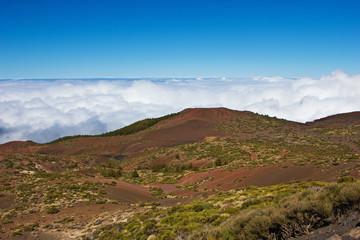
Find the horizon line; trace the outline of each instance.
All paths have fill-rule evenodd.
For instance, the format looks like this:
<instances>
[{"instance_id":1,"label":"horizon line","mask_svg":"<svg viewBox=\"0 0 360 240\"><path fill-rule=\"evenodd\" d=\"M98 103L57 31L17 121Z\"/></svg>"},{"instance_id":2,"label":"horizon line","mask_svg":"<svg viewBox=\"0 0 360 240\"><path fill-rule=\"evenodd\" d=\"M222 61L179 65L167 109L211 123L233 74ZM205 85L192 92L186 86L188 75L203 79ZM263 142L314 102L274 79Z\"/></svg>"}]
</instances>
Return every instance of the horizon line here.
<instances>
[{"instance_id":1,"label":"horizon line","mask_svg":"<svg viewBox=\"0 0 360 240\"><path fill-rule=\"evenodd\" d=\"M206 79L225 79L223 80L230 79L246 79L267 78L277 78L292 79L296 79L304 77L318 78L320 77L310 76L294 76L290 77L278 76L271 76L271 77L263 75L257 75L259 76L246 77L248 76L242 77L238 76L238 77L211 76L195 77L187 76L189 77L51 77L37 78L39 77L33 78L0 78L0 81L11 80L95 80L99 79L99 80L103 79L116 80L127 79L131 80L142 79L193 79L197 80Z\"/></svg>"}]
</instances>

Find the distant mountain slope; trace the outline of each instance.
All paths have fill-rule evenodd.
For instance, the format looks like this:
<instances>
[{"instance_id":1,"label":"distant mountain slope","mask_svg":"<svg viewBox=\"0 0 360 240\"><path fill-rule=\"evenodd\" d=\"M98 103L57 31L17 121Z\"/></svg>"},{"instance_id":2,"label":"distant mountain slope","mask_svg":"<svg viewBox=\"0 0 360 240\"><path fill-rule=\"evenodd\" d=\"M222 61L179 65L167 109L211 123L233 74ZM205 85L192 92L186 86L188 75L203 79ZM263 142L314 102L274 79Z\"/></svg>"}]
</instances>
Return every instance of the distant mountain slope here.
<instances>
[{"instance_id":1,"label":"distant mountain slope","mask_svg":"<svg viewBox=\"0 0 360 240\"><path fill-rule=\"evenodd\" d=\"M338 213L340 200L346 195L351 201L344 208L358 206L360 187L356 179L360 177L360 116L359 112L335 115L304 124L244 111L237 111L224 108L195 108L184 110L176 114L154 119L146 119L110 133L96 136L79 136L60 139L50 144L39 144L32 142L11 142L0 145L0 213L1 217L0 238L8 239L9 235L25 237L34 235L57 239L53 236L76 236L80 233L95 239L123 238L128 239L136 235L146 240L151 233L162 239L176 239L184 234L217 234L214 239L226 239L237 234L236 229L253 231L251 227L268 222L271 215L276 223L281 216L286 220L277 231L265 224L265 233L269 230L287 239L328 224L328 216L346 216ZM313 210L324 212L323 206L328 207L332 204L326 216L322 216L314 223ZM255 214L247 220L258 219L250 224L245 223L243 229L237 222L249 213ZM307 206L303 210L305 215L297 215L299 206ZM308 219L300 225L306 229L299 232L299 220ZM289 201L288 210L284 212L283 201ZM321 193L330 196L325 204ZM307 204L307 196L312 196L313 201ZM326 187L327 182L340 182ZM258 239L247 235L243 239ZM357 201L352 200L355 192ZM260 220L259 211L263 214ZM223 233L232 234L227 237ZM333 193L334 187L339 188Z\"/></svg>"},{"instance_id":2,"label":"distant mountain slope","mask_svg":"<svg viewBox=\"0 0 360 240\"><path fill-rule=\"evenodd\" d=\"M135 123L131 124L120 129L105 133L97 135L84 135L68 136L60 138L49 143L50 144L56 143L71 139L83 137L95 137L99 136L104 137L118 136L134 134L138 132L142 131L154 125L160 121L170 118L176 115L177 114L170 114L165 116L157 118L149 118L135 122Z\"/></svg>"},{"instance_id":3,"label":"distant mountain slope","mask_svg":"<svg viewBox=\"0 0 360 240\"><path fill-rule=\"evenodd\" d=\"M332 124L334 124L337 126L345 126L351 124L360 124L360 113L358 110L357 112L353 112L347 113L338 114L330 116L315 120L312 122L307 122L306 124L310 126L323 127L328 126Z\"/></svg>"},{"instance_id":4,"label":"distant mountain slope","mask_svg":"<svg viewBox=\"0 0 360 240\"><path fill-rule=\"evenodd\" d=\"M329 133L317 128L330 127L338 131L351 127L352 133L348 140L356 145L356 138L360 131L359 125L357 125L360 121L360 112L335 115L304 124L289 121L261 115L246 111L239 111L222 108L195 108L191 109L186 109L176 114L172 114L159 118L142 120L121 129L111 132L94 136L81 136L67 137L56 140L51 144L34 145L16 143L16 151L23 150L49 154L74 155L82 154L109 155L130 155L136 152L140 152L148 148L159 147L167 147L202 141L207 137L230 137L239 140L247 140L254 139L266 141L281 141L290 142L297 138L308 139L315 134L318 138L327 137ZM15 149L10 143L0 145L0 149Z\"/></svg>"}]
</instances>

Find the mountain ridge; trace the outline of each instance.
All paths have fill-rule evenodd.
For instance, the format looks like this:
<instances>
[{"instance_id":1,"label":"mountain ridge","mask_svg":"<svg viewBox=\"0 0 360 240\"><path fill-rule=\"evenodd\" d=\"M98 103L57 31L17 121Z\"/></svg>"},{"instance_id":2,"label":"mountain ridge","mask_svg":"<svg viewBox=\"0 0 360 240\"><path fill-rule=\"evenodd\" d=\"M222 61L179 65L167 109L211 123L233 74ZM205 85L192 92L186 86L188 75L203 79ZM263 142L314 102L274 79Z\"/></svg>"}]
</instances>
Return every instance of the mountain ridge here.
<instances>
[{"instance_id":1,"label":"mountain ridge","mask_svg":"<svg viewBox=\"0 0 360 240\"><path fill-rule=\"evenodd\" d=\"M268 116L248 111L244 111L234 110L223 107L217 108L188 108L181 111L177 113L174 113L155 118L147 118L143 120L140 120L131 124L116 130L96 135L83 135L65 136L45 144L50 144L59 142L74 138L89 137L103 137L123 135L128 135L133 134L146 129L164 120L177 116L184 121L189 118L195 118L205 120L214 119L215 115L225 117L223 118L228 118L232 115L251 115ZM340 121L344 124L354 121L360 121L360 111L349 112L336 114L317 119L303 123L279 118L273 117L274 118L285 121L289 123L295 123L300 125L311 126L318 126L322 123L334 121ZM135 124L140 123L148 120L154 120L154 122L145 127L140 127L139 130L135 130L134 132L128 131L128 133L123 133L117 134L120 130L126 129ZM36 144L41 144L28 140L24 141L16 140L0 144L0 146L5 145L12 142L20 144L20 143L29 142Z\"/></svg>"}]
</instances>

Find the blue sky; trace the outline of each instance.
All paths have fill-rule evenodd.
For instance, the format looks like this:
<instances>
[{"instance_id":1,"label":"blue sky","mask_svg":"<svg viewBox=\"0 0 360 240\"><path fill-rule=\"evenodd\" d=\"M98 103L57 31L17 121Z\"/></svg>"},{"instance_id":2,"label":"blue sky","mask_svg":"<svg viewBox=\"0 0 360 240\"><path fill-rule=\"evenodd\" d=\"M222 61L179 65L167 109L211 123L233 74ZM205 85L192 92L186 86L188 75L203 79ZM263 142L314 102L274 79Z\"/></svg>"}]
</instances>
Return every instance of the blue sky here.
<instances>
[{"instance_id":1,"label":"blue sky","mask_svg":"<svg viewBox=\"0 0 360 240\"><path fill-rule=\"evenodd\" d=\"M93 134L114 130L141 119L160 116L192 107L225 107L238 110L247 110L296 121L304 122L342 112L358 111L360 99L360 1L305 0L269 1L261 0L245 1L209 0L205 1L185 0L117 0L0 0L0 80L0 129L0 143L13 140L34 140L40 142L47 142L66 135ZM99 78L90 80L72 79L47 81L38 78ZM128 80L101 80L106 77L137 78ZM10 80L18 78L32 78L37 80ZM187 80L180 77L192 77Z\"/></svg>"},{"instance_id":2,"label":"blue sky","mask_svg":"<svg viewBox=\"0 0 360 240\"><path fill-rule=\"evenodd\" d=\"M113 1L101 0L61 0L42 1L38 0L0 0L0 78L133 77L181 77L222 76L244 77L263 76L305 76L318 77L338 69L350 74L358 74L360 63L360 1L306 1L232 1L144 0Z\"/></svg>"}]
</instances>

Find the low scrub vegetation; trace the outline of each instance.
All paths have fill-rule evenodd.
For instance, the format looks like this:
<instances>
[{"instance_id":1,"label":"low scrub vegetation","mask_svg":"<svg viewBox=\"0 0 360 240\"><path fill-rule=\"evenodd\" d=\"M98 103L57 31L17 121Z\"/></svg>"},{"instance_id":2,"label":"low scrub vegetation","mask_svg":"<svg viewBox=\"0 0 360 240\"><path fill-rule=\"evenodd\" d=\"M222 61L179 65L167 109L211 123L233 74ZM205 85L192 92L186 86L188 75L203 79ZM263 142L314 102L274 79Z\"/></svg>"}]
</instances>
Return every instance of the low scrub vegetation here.
<instances>
[{"instance_id":1,"label":"low scrub vegetation","mask_svg":"<svg viewBox=\"0 0 360 240\"><path fill-rule=\"evenodd\" d=\"M328 184L316 182L304 183L297 183L286 185L278 185L260 188L256 187L250 187L228 192L221 192L207 199L169 208L158 208L154 207L150 210L136 215L126 222L104 226L93 234L94 239L147 239L152 234L158 239L287 239L308 233L314 229L325 226L335 221L348 212L360 209L360 183L346 180L339 183Z\"/></svg>"},{"instance_id":2,"label":"low scrub vegetation","mask_svg":"<svg viewBox=\"0 0 360 240\"><path fill-rule=\"evenodd\" d=\"M322 188L310 188L304 191L282 199L279 203L263 208L252 209L248 208L240 212L214 229L204 231L194 234L195 238L200 237L220 239L287 239L305 234L309 234L311 230L325 226L334 221L349 210L359 210L360 198L360 182L347 182L339 184L330 184Z\"/></svg>"},{"instance_id":3,"label":"low scrub vegetation","mask_svg":"<svg viewBox=\"0 0 360 240\"><path fill-rule=\"evenodd\" d=\"M38 173L31 175L21 175L10 177L8 177L7 181L16 181L17 185L12 185L0 187L0 193L4 195L13 195L15 203L13 208L0 209L0 215L6 216L10 214L14 215L35 212L44 211L49 214L53 214L58 212L63 207L69 206L77 202L95 203L106 202L104 190L104 184L87 181L73 181L77 177L76 175L56 173ZM13 221L9 218L2 217L2 224L10 223Z\"/></svg>"}]
</instances>

